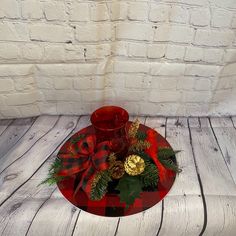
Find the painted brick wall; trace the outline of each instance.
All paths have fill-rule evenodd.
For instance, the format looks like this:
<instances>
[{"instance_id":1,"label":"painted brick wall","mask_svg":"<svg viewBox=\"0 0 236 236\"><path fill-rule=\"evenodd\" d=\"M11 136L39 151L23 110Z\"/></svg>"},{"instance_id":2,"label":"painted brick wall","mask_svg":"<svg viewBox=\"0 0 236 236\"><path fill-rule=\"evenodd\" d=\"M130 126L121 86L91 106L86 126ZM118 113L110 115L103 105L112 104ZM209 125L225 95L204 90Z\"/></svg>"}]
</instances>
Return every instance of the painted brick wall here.
<instances>
[{"instance_id":1,"label":"painted brick wall","mask_svg":"<svg viewBox=\"0 0 236 236\"><path fill-rule=\"evenodd\" d=\"M236 115L236 62L236 38L235 34L236 24L236 0L197 0L121 1L51 0L0 0L0 118L32 116L42 114L87 114L99 106L106 104L115 104L123 106L128 109L130 113L145 115Z\"/></svg>"}]
</instances>

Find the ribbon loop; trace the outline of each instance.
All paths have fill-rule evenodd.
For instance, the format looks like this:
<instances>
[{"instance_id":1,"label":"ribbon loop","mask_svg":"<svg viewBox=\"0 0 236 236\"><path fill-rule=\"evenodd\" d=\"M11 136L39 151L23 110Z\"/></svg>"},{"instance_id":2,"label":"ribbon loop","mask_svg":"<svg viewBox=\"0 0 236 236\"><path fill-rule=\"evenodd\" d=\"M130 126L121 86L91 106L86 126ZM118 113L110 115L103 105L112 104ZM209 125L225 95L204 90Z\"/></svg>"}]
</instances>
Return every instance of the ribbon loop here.
<instances>
[{"instance_id":1,"label":"ribbon loop","mask_svg":"<svg viewBox=\"0 0 236 236\"><path fill-rule=\"evenodd\" d=\"M89 195L91 187L89 186L91 183L91 178L93 178L96 172L108 169L108 164L106 160L110 153L110 142L102 142L96 145L96 135L87 135L76 143L71 143L68 147L68 152L59 153L58 156L62 162L62 166L58 174L60 176L69 176L83 172L81 178L80 182L76 188L75 193L82 187L85 192Z\"/></svg>"}]
</instances>

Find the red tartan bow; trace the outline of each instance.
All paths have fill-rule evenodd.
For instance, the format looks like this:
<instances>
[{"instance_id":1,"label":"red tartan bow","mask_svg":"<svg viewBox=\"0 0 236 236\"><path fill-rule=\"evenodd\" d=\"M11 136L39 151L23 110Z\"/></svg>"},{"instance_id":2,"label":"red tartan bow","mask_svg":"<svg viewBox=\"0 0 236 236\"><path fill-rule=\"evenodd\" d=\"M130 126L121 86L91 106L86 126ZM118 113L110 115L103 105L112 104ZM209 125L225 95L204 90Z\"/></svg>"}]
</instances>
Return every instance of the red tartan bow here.
<instances>
[{"instance_id":1,"label":"red tartan bow","mask_svg":"<svg viewBox=\"0 0 236 236\"><path fill-rule=\"evenodd\" d=\"M58 155L62 162L62 167L58 173L59 176L70 176L78 173L83 171L80 182L76 188L75 193L76 194L78 190L82 187L82 189L86 192L89 197L90 195L91 185L91 181L98 170L99 171L105 170L108 168L108 164L106 160L110 153L109 148L110 148L110 144L108 141L102 142L96 145L96 135L88 135L80 140L76 143L71 142L68 148L66 153L59 153Z\"/></svg>"}]
</instances>

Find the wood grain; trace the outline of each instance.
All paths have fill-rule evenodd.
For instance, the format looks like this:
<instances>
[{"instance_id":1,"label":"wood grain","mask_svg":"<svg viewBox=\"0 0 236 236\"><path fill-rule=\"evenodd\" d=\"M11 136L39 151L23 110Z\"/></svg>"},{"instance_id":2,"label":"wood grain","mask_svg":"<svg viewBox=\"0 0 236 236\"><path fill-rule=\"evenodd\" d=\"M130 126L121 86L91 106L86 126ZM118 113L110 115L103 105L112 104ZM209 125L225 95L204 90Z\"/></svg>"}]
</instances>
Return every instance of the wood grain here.
<instances>
[{"instance_id":1,"label":"wood grain","mask_svg":"<svg viewBox=\"0 0 236 236\"><path fill-rule=\"evenodd\" d=\"M207 221L206 228L203 235L224 235L231 236L235 235L236 229L236 217L235 213L236 209L236 187L222 155L218 149L218 145L210 126L209 120L205 118L196 119L190 118L189 121L193 148L196 161L198 167L198 171L202 181L202 185L205 197L207 209Z\"/></svg>"},{"instance_id":2,"label":"wood grain","mask_svg":"<svg viewBox=\"0 0 236 236\"><path fill-rule=\"evenodd\" d=\"M0 204L2 203L23 184L29 179L54 151L62 141L71 131L76 125L77 117L71 116L73 117L67 116L69 117L61 117L56 125L50 132L37 142L37 145L34 145L28 152L15 162L6 169L0 174Z\"/></svg>"},{"instance_id":3,"label":"wood grain","mask_svg":"<svg viewBox=\"0 0 236 236\"><path fill-rule=\"evenodd\" d=\"M8 127L13 121L12 119L2 119L4 120L0 120L0 137L2 134Z\"/></svg>"},{"instance_id":4,"label":"wood grain","mask_svg":"<svg viewBox=\"0 0 236 236\"><path fill-rule=\"evenodd\" d=\"M61 144L42 166L35 172L31 178L16 191L14 193L8 200L4 202L0 208L0 234L9 235L20 235L18 236L24 235L28 232L29 228L34 221L40 209L43 209L43 206L50 198L53 191L53 198L56 199L56 197L60 198L63 202L68 203L61 194L56 191L57 190L56 186L38 185L46 178L48 171L49 167L59 151ZM70 131L74 130L75 127L70 125L66 127L72 126ZM63 143L67 135L61 140ZM76 129L81 128L77 124ZM39 232L41 232L41 226L39 223L40 228ZM59 117L53 117L57 120ZM67 134L71 136L71 132ZM14 209L10 211L6 209ZM20 220L20 224L16 223ZM53 224L48 226L53 227ZM54 217L53 220L58 219ZM61 128L64 129L63 125ZM15 225L15 227L12 226Z\"/></svg>"},{"instance_id":5,"label":"wood grain","mask_svg":"<svg viewBox=\"0 0 236 236\"><path fill-rule=\"evenodd\" d=\"M7 167L12 163L18 159L25 154L26 154L27 151L31 149L34 144L41 138L42 139L44 135L45 135L53 128L56 123L58 119L58 117L54 116L42 116L38 118L37 118L33 125L31 127L25 134L17 143L14 147L14 148L9 150L0 160L0 173Z\"/></svg>"},{"instance_id":6,"label":"wood grain","mask_svg":"<svg viewBox=\"0 0 236 236\"><path fill-rule=\"evenodd\" d=\"M178 164L182 171L178 176L177 174L174 184L164 200L164 206L163 221L162 226L160 230L160 235L199 235L203 227L204 221L204 208L199 184L196 169L193 158L192 150L190 142L188 126L186 118L168 118L166 128L166 138L170 143L174 150L181 150L181 152L176 155Z\"/></svg>"},{"instance_id":7,"label":"wood grain","mask_svg":"<svg viewBox=\"0 0 236 236\"><path fill-rule=\"evenodd\" d=\"M233 125L232 120L229 118L212 118L210 119L212 127L212 128L218 143L220 150L222 153L226 164L233 178L235 183L236 183L236 130Z\"/></svg>"},{"instance_id":8,"label":"wood grain","mask_svg":"<svg viewBox=\"0 0 236 236\"><path fill-rule=\"evenodd\" d=\"M141 117L140 122L154 128L163 136L166 136L173 148L183 150L177 156L177 160L183 171L177 178L170 192L164 200L153 207L141 213L126 217L115 218L101 217L87 213L75 207L64 198L56 186L38 185L47 176L48 168L56 156L59 149L69 136L90 124L89 116L81 116L77 125L78 117L72 116L57 117L42 116L35 120L20 119L10 123L0 123L0 134L2 132L0 140L1 154L5 152L2 156L0 167L2 171L0 175L0 235L6 236L39 235L83 235L87 236L96 235L136 235L140 236L149 235L205 235L234 236L236 231L236 221L235 148L236 118L210 118L211 124L208 118L189 118L189 126L186 118L168 118L166 123L166 118L150 117ZM204 200L207 206L203 210Z\"/></svg>"},{"instance_id":9,"label":"wood grain","mask_svg":"<svg viewBox=\"0 0 236 236\"><path fill-rule=\"evenodd\" d=\"M23 118L25 119L20 119L14 120L11 124L2 134L0 140L0 159L17 143L20 138L24 135L34 122L35 118Z\"/></svg>"}]
</instances>

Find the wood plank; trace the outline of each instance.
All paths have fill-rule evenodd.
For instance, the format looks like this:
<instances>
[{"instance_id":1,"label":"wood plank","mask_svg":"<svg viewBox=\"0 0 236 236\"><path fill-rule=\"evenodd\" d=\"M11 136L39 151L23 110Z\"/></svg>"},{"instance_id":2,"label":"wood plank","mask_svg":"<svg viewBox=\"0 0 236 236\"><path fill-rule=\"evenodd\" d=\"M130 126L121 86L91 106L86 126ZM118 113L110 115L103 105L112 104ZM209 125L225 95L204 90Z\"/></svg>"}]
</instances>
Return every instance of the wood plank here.
<instances>
[{"instance_id":1,"label":"wood plank","mask_svg":"<svg viewBox=\"0 0 236 236\"><path fill-rule=\"evenodd\" d=\"M194 161L192 152L192 148L190 142L188 126L186 118L168 118L167 121L166 134L167 134L166 138L170 143L174 150L181 150L181 152L177 154L177 159L178 165L182 168L182 172L177 176L174 184L170 191L164 200L164 206L163 219L162 226L160 231L160 235L198 235L200 234L204 224L204 208L201 193Z\"/></svg>"},{"instance_id":2,"label":"wood plank","mask_svg":"<svg viewBox=\"0 0 236 236\"><path fill-rule=\"evenodd\" d=\"M229 118L225 118L221 117L223 118L211 118L210 121L212 126L213 132L216 136L217 142L223 155L225 162L233 178L235 183L236 183L236 130L233 125L232 120Z\"/></svg>"},{"instance_id":3,"label":"wood plank","mask_svg":"<svg viewBox=\"0 0 236 236\"><path fill-rule=\"evenodd\" d=\"M8 128L3 133L0 138L0 159L10 150L27 131L31 126L33 123L35 119L36 118L23 118L25 119L20 119L14 120Z\"/></svg>"},{"instance_id":4,"label":"wood plank","mask_svg":"<svg viewBox=\"0 0 236 236\"><path fill-rule=\"evenodd\" d=\"M128 217L120 218L120 220L116 236L118 236L134 235L139 236L148 235L153 236L151 235L156 235L160 227L161 220L162 216L162 203L160 202L151 208L145 211ZM162 135L165 136L165 128L166 118L149 118L149 116L146 120L145 125L146 125L153 128Z\"/></svg>"},{"instance_id":5,"label":"wood plank","mask_svg":"<svg viewBox=\"0 0 236 236\"><path fill-rule=\"evenodd\" d=\"M231 117L233 124L234 128L236 128L236 116L232 116L234 117Z\"/></svg>"},{"instance_id":6,"label":"wood plank","mask_svg":"<svg viewBox=\"0 0 236 236\"><path fill-rule=\"evenodd\" d=\"M13 235L18 236L25 235L30 225L33 218L38 210L50 196L56 187L54 186L43 185L39 185L46 176L49 168L50 162L45 162L39 170L34 174L32 178L28 181L20 188L6 201L1 205L0 210L0 235L10 236Z\"/></svg>"},{"instance_id":7,"label":"wood plank","mask_svg":"<svg viewBox=\"0 0 236 236\"><path fill-rule=\"evenodd\" d=\"M78 217L80 210L67 201L62 195L60 191L56 187L56 189L53 193L53 195L44 202L35 213L34 218L30 227L27 235L58 235L71 235ZM86 126L90 125L89 117L85 116L81 117L76 127L73 132L70 136ZM48 169L42 167L42 170L32 177L30 181L36 181L44 179L47 175ZM59 147L54 155L47 162L50 164L55 158L59 150ZM42 229L42 225L46 226ZM38 206L40 203L38 200Z\"/></svg>"},{"instance_id":8,"label":"wood plank","mask_svg":"<svg viewBox=\"0 0 236 236\"><path fill-rule=\"evenodd\" d=\"M36 215L30 228L27 235L32 236L52 235L63 236L71 236L74 228L75 223L77 219L79 213L79 209L75 207L64 199L50 198L43 205L39 210L38 214Z\"/></svg>"},{"instance_id":9,"label":"wood plank","mask_svg":"<svg viewBox=\"0 0 236 236\"><path fill-rule=\"evenodd\" d=\"M40 212L40 209L48 209L43 207L46 202L52 199L57 199L63 200L64 204L68 204L56 186L40 185L41 181L46 178L48 171L49 167L54 160L61 146L61 144L57 149L47 160L22 187L17 190L8 200L4 202L0 208L0 236L2 234L11 236L12 235L25 235L29 228L33 219L36 218L38 212ZM79 129L83 128L84 124L83 121L87 119L82 118L74 130L73 133L77 132ZM52 215L53 219L56 220L48 229L51 227L55 227L57 222L58 216L53 217L53 213ZM34 223L34 227L36 224L41 229L43 225ZM65 207L59 208L57 206L57 210L65 209ZM66 141L68 137L66 139L62 140L62 142ZM70 132L69 136L73 135ZM9 209L14 209L10 212ZM50 234L43 234L46 235L52 235ZM60 204L62 207L63 203ZM74 213L76 213L73 208ZM53 191L53 195L51 195ZM53 202L51 205L53 206ZM41 232L41 230L38 231Z\"/></svg>"},{"instance_id":10,"label":"wood plank","mask_svg":"<svg viewBox=\"0 0 236 236\"><path fill-rule=\"evenodd\" d=\"M81 210L78 220L77 224L76 224L73 236L99 236L97 235L108 236L115 235L118 219L117 217L103 217L90 214Z\"/></svg>"},{"instance_id":11,"label":"wood plank","mask_svg":"<svg viewBox=\"0 0 236 236\"><path fill-rule=\"evenodd\" d=\"M2 119L4 120L0 120L0 137L2 134L8 127L13 121L12 119Z\"/></svg>"},{"instance_id":12,"label":"wood plank","mask_svg":"<svg viewBox=\"0 0 236 236\"><path fill-rule=\"evenodd\" d=\"M38 140L43 138L54 126L55 125L58 118L57 116L40 116L42 117L37 118L33 125L31 127L25 134L17 143L14 147L14 148L9 150L0 160L0 173L7 167L12 163L18 159L28 151Z\"/></svg>"},{"instance_id":13,"label":"wood plank","mask_svg":"<svg viewBox=\"0 0 236 236\"><path fill-rule=\"evenodd\" d=\"M203 235L224 235L231 236L235 235L236 229L236 197L235 199L236 191L236 187L222 155L218 150L218 146L208 120L207 118L200 118L199 121L190 118L189 121L190 127L190 131L194 154L198 168L198 170L201 180L207 208L207 221L206 228Z\"/></svg>"},{"instance_id":14,"label":"wood plank","mask_svg":"<svg viewBox=\"0 0 236 236\"><path fill-rule=\"evenodd\" d=\"M28 180L30 179L35 172L47 159L55 150L73 129L77 122L77 117L73 116L62 116L59 120L55 126L50 132L37 142L37 144L32 147L28 152L15 162L6 169L0 174L0 205L6 200L19 188Z\"/></svg>"}]
</instances>

